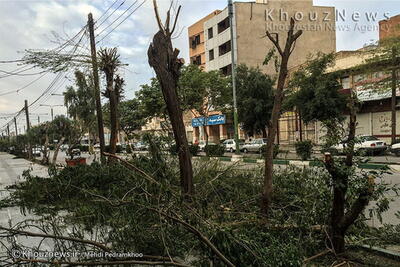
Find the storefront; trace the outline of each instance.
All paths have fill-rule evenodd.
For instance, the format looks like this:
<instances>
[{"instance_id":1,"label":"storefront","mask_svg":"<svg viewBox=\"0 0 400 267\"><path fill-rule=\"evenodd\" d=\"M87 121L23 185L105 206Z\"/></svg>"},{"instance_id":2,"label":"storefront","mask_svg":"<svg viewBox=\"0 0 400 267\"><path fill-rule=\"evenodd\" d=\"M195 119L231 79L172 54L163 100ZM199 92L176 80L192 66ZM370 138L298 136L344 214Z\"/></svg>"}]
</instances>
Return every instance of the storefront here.
<instances>
[{"instance_id":1,"label":"storefront","mask_svg":"<svg viewBox=\"0 0 400 267\"><path fill-rule=\"evenodd\" d=\"M208 141L214 143L218 144L222 140L230 138L231 135L227 125L227 120L225 114L215 114L217 115L212 115L208 117L201 117L193 118L191 122L193 129L194 129L193 142L204 140L208 137Z\"/></svg>"}]
</instances>

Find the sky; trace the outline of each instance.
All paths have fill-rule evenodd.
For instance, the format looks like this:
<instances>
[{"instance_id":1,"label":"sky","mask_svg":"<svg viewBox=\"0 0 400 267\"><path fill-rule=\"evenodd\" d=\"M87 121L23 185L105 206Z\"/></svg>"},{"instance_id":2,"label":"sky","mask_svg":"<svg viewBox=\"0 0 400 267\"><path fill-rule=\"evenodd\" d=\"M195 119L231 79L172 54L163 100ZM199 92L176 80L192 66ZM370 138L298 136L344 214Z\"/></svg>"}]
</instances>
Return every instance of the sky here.
<instances>
[{"instance_id":1,"label":"sky","mask_svg":"<svg viewBox=\"0 0 400 267\"><path fill-rule=\"evenodd\" d=\"M26 49L53 49L57 47L57 39L65 40L75 35L87 23L87 14L92 11L95 21L100 17L96 33L99 47L117 47L123 62L128 65L118 71L126 81L126 99L134 98L134 92L139 89L141 84L146 84L155 74L148 64L147 49L154 34L158 30L152 6L152 1L148 0L130 16L131 11L123 13L130 6L134 4L132 11L140 4L142 0L101 0L0 0L0 129L10 120L10 115L22 109L26 99L30 104L43 94L57 75L50 73L40 75L41 69L34 69L24 72L25 76L7 76L6 73L22 67L15 63L1 63L5 61L20 59ZM333 6L339 11L350 15L356 12L361 13L360 22L346 21L339 21L336 26L344 28L336 31L337 45L337 51L344 50L354 50L378 40L377 22L368 22L363 14L372 12L377 14L378 19L382 19L386 16L394 16L400 13L400 0L314 0L314 5L327 6ZM177 33L173 41L174 46L180 50L180 55L189 63L187 27L218 8L222 9L226 7L227 0L179 0L182 7ZM56 95L46 94L30 108L32 125L38 124L38 115L42 122L50 119L50 107L41 105L63 105L63 97L56 94L62 94L66 87L73 84L73 70L62 75L59 81L51 92ZM158 0L160 13L164 15L170 4L170 0ZM54 106L54 115L67 113L65 107ZM23 116L18 116L18 127L23 133L23 128L26 123ZM123 23L107 35L124 17L128 17ZM114 3L114 4L102 18L101 15ZM88 45L84 38L83 44Z\"/></svg>"}]
</instances>

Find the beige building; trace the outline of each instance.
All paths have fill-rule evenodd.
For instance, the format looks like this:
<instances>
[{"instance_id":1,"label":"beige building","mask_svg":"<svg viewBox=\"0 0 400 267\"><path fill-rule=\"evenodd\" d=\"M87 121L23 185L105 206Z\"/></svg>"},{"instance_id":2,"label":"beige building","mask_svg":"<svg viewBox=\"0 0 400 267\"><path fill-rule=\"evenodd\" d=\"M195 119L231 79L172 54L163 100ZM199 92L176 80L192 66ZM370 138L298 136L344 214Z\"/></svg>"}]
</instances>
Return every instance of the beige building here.
<instances>
[{"instance_id":1,"label":"beige building","mask_svg":"<svg viewBox=\"0 0 400 267\"><path fill-rule=\"evenodd\" d=\"M206 58L205 53L205 43L204 22L210 19L220 13L222 11L216 10L189 27L188 29L189 43L189 51L190 63L198 65L203 68L205 67Z\"/></svg>"},{"instance_id":2,"label":"beige building","mask_svg":"<svg viewBox=\"0 0 400 267\"><path fill-rule=\"evenodd\" d=\"M199 36L201 55L205 54L205 65L202 61L191 60L192 63L205 67L205 71L219 70L226 75L231 74L232 64L231 50L234 46L236 64L244 64L254 67L258 67L268 75L276 75L275 64L263 65L266 56L273 46L266 36L266 31L278 34L280 43L284 45L291 17L296 18L296 29L303 29L303 34L298 41L289 63L290 68L303 64L309 55L319 52L330 53L336 51L335 19L335 9L331 7L324 7L314 6L312 0L300 1L288 1L272 0L266 1L258 0L254 2L233 2L233 39L231 35L228 14L228 8L215 12L192 25L189 29L189 43L193 42L193 33L200 32ZM222 124L206 126L210 139L214 141L227 138L233 138L234 134L232 121L227 115ZM293 131L300 127L298 118L293 114L287 116L280 121L282 136L277 137L283 142L290 142L293 138ZM204 138L199 127L194 127L194 138L198 140ZM315 135L315 128L305 131L311 135ZM194 59L195 51L191 49L190 53L191 59ZM244 139L248 138L242 131L239 137Z\"/></svg>"}]
</instances>

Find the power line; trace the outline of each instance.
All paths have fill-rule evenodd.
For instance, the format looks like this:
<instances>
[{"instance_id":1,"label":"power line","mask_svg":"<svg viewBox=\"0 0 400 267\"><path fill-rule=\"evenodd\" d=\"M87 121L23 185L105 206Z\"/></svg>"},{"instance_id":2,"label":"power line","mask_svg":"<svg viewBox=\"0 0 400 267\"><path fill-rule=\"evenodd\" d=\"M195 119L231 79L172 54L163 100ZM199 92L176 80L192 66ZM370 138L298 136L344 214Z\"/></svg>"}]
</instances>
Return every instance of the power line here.
<instances>
[{"instance_id":1,"label":"power line","mask_svg":"<svg viewBox=\"0 0 400 267\"><path fill-rule=\"evenodd\" d=\"M117 28L133 14L148 0L145 0L137 7L127 16L109 32L101 39L100 40L96 42L96 44L102 41L103 40Z\"/></svg>"},{"instance_id":2,"label":"power line","mask_svg":"<svg viewBox=\"0 0 400 267\"><path fill-rule=\"evenodd\" d=\"M118 7L114 9L114 11L103 20L100 24L95 27L95 31L97 29L103 24L118 10L125 2L125 0L118 6ZM100 21L101 18L100 18L96 21ZM114 2L115 4L118 0ZM107 11L111 8L112 7L110 7Z\"/></svg>"},{"instance_id":3,"label":"power line","mask_svg":"<svg viewBox=\"0 0 400 267\"><path fill-rule=\"evenodd\" d=\"M96 37L100 35L106 30L110 27L117 21L126 13L139 1L137 0L135 0L126 10L113 21L107 26L100 31L96 36Z\"/></svg>"},{"instance_id":4,"label":"power line","mask_svg":"<svg viewBox=\"0 0 400 267\"><path fill-rule=\"evenodd\" d=\"M101 16L100 16L96 22L100 21L105 14L114 6L114 4L118 2L118 0L115 0L112 5L108 7L106 11L105 10ZM107 19L106 17L105 21Z\"/></svg>"}]
</instances>

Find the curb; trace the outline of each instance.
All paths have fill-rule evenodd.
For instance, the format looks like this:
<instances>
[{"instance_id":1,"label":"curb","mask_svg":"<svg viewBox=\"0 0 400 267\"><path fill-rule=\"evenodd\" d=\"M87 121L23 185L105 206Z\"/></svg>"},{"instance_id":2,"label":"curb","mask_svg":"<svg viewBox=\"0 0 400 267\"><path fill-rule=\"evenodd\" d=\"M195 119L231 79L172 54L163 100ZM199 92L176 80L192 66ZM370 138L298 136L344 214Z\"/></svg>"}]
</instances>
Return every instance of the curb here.
<instances>
[{"instance_id":1,"label":"curb","mask_svg":"<svg viewBox=\"0 0 400 267\"><path fill-rule=\"evenodd\" d=\"M235 159L228 157L200 157L198 156L194 159L205 160L216 160L226 162L236 162L234 163L240 162L252 164L264 164L265 160L261 159L243 158L235 158ZM301 166L322 167L323 163L319 161L315 160L311 161L289 160L274 159L273 162L276 165L286 165ZM373 163L362 163L358 165L360 169L379 170L391 170L396 172L400 172L400 165L379 164Z\"/></svg>"}]
</instances>

